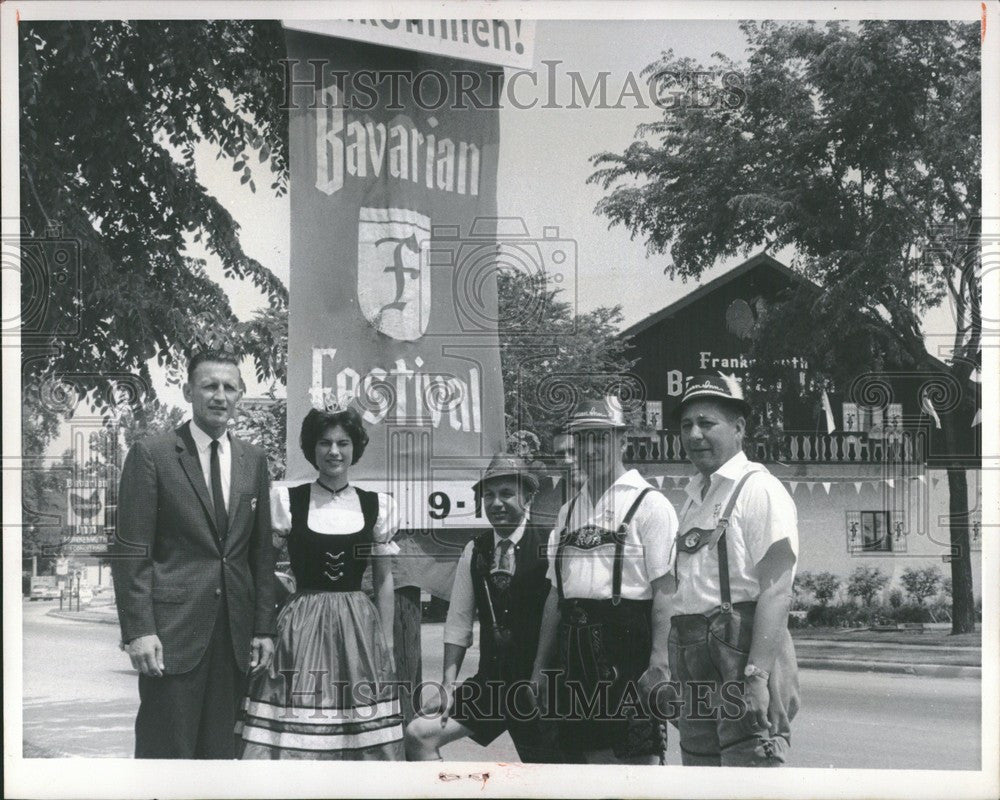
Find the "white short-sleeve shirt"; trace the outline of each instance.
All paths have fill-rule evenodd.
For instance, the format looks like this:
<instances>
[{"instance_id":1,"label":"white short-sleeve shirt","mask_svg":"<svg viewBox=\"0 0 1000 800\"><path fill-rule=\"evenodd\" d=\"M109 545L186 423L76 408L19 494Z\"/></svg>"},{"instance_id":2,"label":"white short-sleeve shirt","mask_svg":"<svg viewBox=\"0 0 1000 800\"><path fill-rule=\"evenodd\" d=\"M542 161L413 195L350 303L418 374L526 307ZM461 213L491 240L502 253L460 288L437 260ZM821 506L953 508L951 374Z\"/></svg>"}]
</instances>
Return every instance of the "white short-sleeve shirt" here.
<instances>
[{"instance_id":1,"label":"white short-sleeve shirt","mask_svg":"<svg viewBox=\"0 0 1000 800\"><path fill-rule=\"evenodd\" d=\"M760 585L757 579L756 567L772 545L786 538L794 555L798 554L797 512L794 502L782 483L761 465L750 461L741 450L712 475L704 500L701 495L706 479L700 474L689 480L686 490L688 496L680 513L680 536L693 528L714 529L740 479L748 472L758 470L744 484L736 501L727 529L729 577L732 602L756 601L760 594ZM721 596L717 547L706 545L693 554L676 552L678 584L671 603L672 615L707 613L720 605Z\"/></svg>"},{"instance_id":2,"label":"white short-sleeve shirt","mask_svg":"<svg viewBox=\"0 0 1000 800\"><path fill-rule=\"evenodd\" d=\"M474 540L467 543L457 564L445 626L443 640L445 644L453 644L468 648L473 643L473 627L476 617L475 598L471 568L474 546ZM528 517L527 512L521 523L508 538L516 550L526 528ZM494 529L494 554L493 569L498 567L501 554L500 544L501 538Z\"/></svg>"},{"instance_id":3,"label":"white short-sleeve shirt","mask_svg":"<svg viewBox=\"0 0 1000 800\"><path fill-rule=\"evenodd\" d=\"M586 526L617 530L634 501L644 489L654 488L642 501L629 525L623 552L622 597L631 600L643 600L652 598L651 582L671 571L671 546L677 530L677 516L670 502L634 469L624 474L593 504L586 484L582 487L574 503L572 499L560 509L554 529L549 536L548 549L549 564L547 576L555 587L556 583L555 561L560 536L566 524L567 509L573 504L569 530L575 531ZM611 599L615 547L613 542L606 542L593 547L581 548L570 545L564 547L561 567L564 596L568 598L593 599Z\"/></svg>"},{"instance_id":4,"label":"white short-sleeve shirt","mask_svg":"<svg viewBox=\"0 0 1000 800\"><path fill-rule=\"evenodd\" d=\"M357 492L354 487L334 495L314 482L311 487L307 526L314 532L329 535L343 535L356 533L364 527L364 517ZM392 497L378 492L379 510L373 532L375 544L372 550L373 555L394 555L399 552L399 547L391 541L399 526L395 503ZM286 536L292 528L289 491L287 487L273 487L271 491L272 529L280 535Z\"/></svg>"}]
</instances>

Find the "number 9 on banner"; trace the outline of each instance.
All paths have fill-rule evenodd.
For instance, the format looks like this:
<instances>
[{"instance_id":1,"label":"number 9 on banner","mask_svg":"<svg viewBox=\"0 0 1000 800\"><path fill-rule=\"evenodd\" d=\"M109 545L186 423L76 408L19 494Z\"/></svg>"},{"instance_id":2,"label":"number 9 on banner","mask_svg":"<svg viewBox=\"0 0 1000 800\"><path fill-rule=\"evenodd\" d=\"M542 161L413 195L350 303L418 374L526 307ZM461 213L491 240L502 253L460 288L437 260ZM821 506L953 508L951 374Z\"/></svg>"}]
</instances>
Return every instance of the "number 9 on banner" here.
<instances>
[{"instance_id":1,"label":"number 9 on banner","mask_svg":"<svg viewBox=\"0 0 1000 800\"><path fill-rule=\"evenodd\" d=\"M451 501L449 495L441 491L435 491L429 495L428 502L430 508L429 515L432 519L439 520L445 519L449 514L451 510Z\"/></svg>"}]
</instances>

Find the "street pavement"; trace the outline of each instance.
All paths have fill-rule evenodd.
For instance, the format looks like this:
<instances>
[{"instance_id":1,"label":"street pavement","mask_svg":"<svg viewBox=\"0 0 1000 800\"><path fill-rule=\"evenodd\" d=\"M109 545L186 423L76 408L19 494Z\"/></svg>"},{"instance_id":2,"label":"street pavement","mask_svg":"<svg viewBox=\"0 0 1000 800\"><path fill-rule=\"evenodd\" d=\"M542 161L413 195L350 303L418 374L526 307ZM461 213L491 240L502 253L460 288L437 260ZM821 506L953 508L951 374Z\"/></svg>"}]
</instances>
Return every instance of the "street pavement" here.
<instances>
[{"instance_id":1,"label":"street pavement","mask_svg":"<svg viewBox=\"0 0 1000 800\"><path fill-rule=\"evenodd\" d=\"M905 675L802 669L800 673L802 709L794 723L790 766L809 767L931 769L980 769L981 680L974 678L945 679ZM127 658L118 648L118 626L57 618L46 615L55 605L50 602L23 603L23 663L25 755L61 755L95 757L130 757L133 746L133 724L138 702L136 678ZM445 760L507 762L518 760L509 737L505 734L486 749L464 740L444 748ZM424 679L439 680L441 672L441 624L423 626ZM671 727L667 763L680 764L676 730ZM472 674L479 658L476 648L469 649L462 675Z\"/></svg>"}]
</instances>

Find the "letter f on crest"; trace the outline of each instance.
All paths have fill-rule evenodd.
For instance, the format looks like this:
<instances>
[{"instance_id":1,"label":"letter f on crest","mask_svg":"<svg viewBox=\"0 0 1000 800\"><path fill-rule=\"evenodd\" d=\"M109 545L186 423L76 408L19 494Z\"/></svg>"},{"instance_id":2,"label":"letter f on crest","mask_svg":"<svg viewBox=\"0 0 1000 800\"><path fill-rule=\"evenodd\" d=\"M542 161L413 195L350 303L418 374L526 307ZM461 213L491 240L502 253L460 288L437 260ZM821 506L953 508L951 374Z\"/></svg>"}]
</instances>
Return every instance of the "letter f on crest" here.
<instances>
[{"instance_id":1,"label":"letter f on crest","mask_svg":"<svg viewBox=\"0 0 1000 800\"><path fill-rule=\"evenodd\" d=\"M397 340L415 341L425 333L431 313L431 271L422 264L422 255L430 240L431 222L427 216L411 209L362 207L359 216L357 275L357 294L361 311L368 322L381 333Z\"/></svg>"},{"instance_id":2,"label":"letter f on crest","mask_svg":"<svg viewBox=\"0 0 1000 800\"><path fill-rule=\"evenodd\" d=\"M393 237L383 237L375 242L376 248L387 242L395 242L396 246L393 251L393 265L385 267L383 271L387 273L391 272L395 274L396 295L393 301L382 306L380 312L391 309L402 311L408 302L402 299L404 293L406 276L412 279L417 278L420 272L419 267L408 267L404 265L402 252L404 248L415 254L419 255L420 250L416 235L411 233L408 237L403 238Z\"/></svg>"}]
</instances>

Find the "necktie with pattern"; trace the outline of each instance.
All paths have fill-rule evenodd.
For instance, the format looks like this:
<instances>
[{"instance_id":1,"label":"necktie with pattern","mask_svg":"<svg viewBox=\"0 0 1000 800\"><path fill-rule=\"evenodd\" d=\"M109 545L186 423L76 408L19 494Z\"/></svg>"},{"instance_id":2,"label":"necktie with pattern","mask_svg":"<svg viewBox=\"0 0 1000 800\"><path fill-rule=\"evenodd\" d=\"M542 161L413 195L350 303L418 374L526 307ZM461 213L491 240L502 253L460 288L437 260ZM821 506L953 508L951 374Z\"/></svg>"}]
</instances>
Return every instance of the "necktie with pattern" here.
<instances>
[{"instance_id":1,"label":"necktie with pattern","mask_svg":"<svg viewBox=\"0 0 1000 800\"><path fill-rule=\"evenodd\" d=\"M514 572L513 565L512 542L508 539L501 539L499 543L500 553L498 561L498 570L511 574Z\"/></svg>"}]
</instances>

